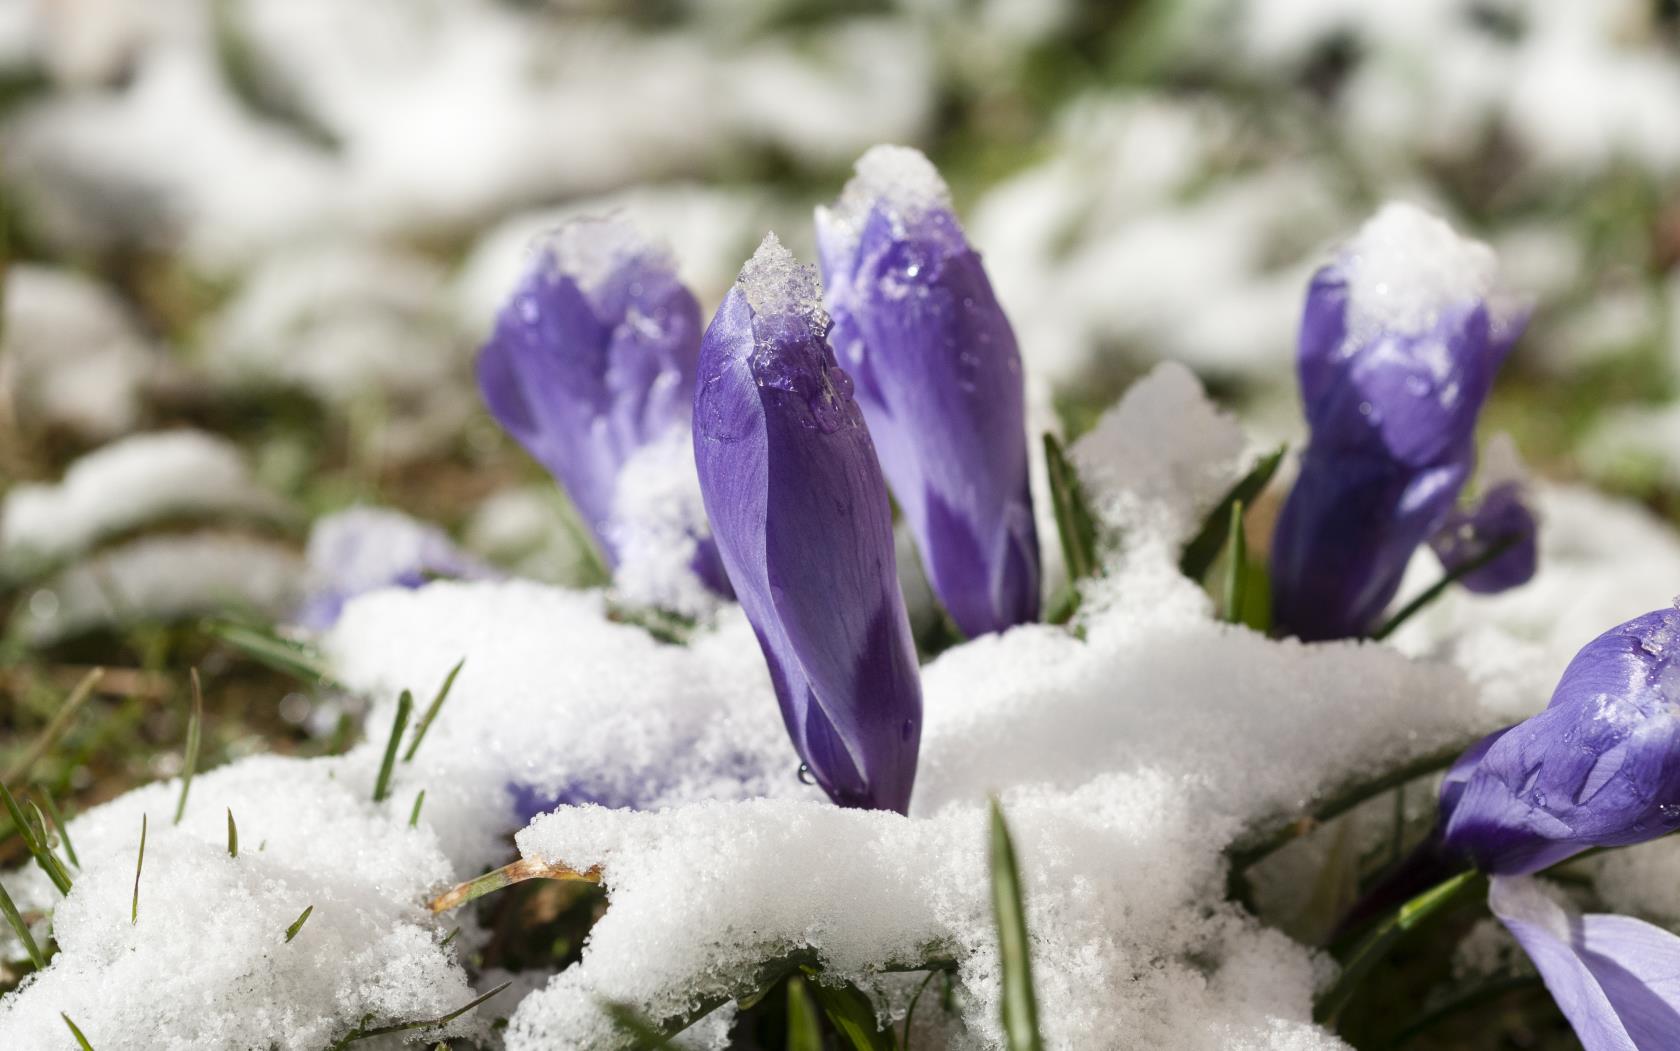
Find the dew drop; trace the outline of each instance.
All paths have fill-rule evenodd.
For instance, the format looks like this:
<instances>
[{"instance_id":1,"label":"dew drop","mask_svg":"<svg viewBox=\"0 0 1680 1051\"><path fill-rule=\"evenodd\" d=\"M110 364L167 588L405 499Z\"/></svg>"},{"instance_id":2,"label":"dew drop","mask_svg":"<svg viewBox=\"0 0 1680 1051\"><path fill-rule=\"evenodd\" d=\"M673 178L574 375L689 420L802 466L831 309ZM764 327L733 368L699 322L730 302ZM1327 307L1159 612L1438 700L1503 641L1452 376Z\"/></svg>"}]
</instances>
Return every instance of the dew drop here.
<instances>
[{"instance_id":1,"label":"dew drop","mask_svg":"<svg viewBox=\"0 0 1680 1051\"><path fill-rule=\"evenodd\" d=\"M801 783L813 786L817 783L807 764L801 763L798 768L796 776Z\"/></svg>"}]
</instances>

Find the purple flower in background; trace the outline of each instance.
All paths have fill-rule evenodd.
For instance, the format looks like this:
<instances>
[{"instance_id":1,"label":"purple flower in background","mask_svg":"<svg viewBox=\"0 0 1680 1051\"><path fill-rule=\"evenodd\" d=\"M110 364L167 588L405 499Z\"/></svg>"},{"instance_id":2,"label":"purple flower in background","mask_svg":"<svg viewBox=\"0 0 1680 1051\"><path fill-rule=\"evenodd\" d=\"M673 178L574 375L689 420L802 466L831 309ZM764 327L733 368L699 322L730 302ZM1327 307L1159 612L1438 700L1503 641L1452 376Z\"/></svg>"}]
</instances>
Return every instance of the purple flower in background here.
<instances>
[{"instance_id":1,"label":"purple flower in background","mask_svg":"<svg viewBox=\"0 0 1680 1051\"><path fill-rule=\"evenodd\" d=\"M1446 521L1474 465L1473 431L1496 371L1521 328L1520 320L1491 305L1495 262L1486 246L1462 240L1441 221L1408 205L1392 204L1381 210L1334 262L1315 275L1304 310L1297 363L1310 436L1296 484L1278 521L1270 555L1275 621L1285 630L1309 641L1369 634L1393 598L1410 557ZM1502 570L1483 578L1484 584L1502 576Z\"/></svg>"},{"instance_id":2,"label":"purple flower in background","mask_svg":"<svg viewBox=\"0 0 1680 1051\"><path fill-rule=\"evenodd\" d=\"M1526 951L1586 1051L1660 1051L1674 1047L1680 1028L1680 937L1643 921L1618 915L1577 913L1549 897L1532 879L1495 877L1489 893L1489 905Z\"/></svg>"},{"instance_id":3,"label":"purple flower in background","mask_svg":"<svg viewBox=\"0 0 1680 1051\"><path fill-rule=\"evenodd\" d=\"M817 210L816 229L836 356L851 375L885 473L918 545L932 588L961 630L971 637L1038 619L1040 600L1039 552L1029 487L1021 360L1013 332L951 208L947 189L934 168L917 150L878 145L865 154L834 210Z\"/></svg>"},{"instance_id":4,"label":"purple flower in background","mask_svg":"<svg viewBox=\"0 0 1680 1051\"><path fill-rule=\"evenodd\" d=\"M814 268L800 265L771 235L747 264L704 336L694 412L694 447L704 499L724 565L764 653L786 725L799 754L820 786L840 805L906 812L914 779L921 724L920 674L898 583L889 500L868 428L826 340L828 325Z\"/></svg>"},{"instance_id":5,"label":"purple flower in background","mask_svg":"<svg viewBox=\"0 0 1680 1051\"><path fill-rule=\"evenodd\" d=\"M1523 584L1532 578L1537 568L1537 523L1521 486L1512 481L1491 487L1473 509L1452 509L1430 544L1445 568L1452 573L1492 555L1492 559L1459 577L1458 583L1476 593L1495 593ZM1496 547L1502 552L1493 556Z\"/></svg>"},{"instance_id":6,"label":"purple flower in background","mask_svg":"<svg viewBox=\"0 0 1680 1051\"><path fill-rule=\"evenodd\" d=\"M620 566L625 538L635 527L616 520L620 473L637 453L688 427L700 331L699 304L677 277L668 253L643 238L630 224L618 219L583 219L562 225L539 249L478 357L477 374L482 395L497 421L562 484L613 568ZM697 536L691 568L710 588L728 593L709 538Z\"/></svg>"},{"instance_id":7,"label":"purple flower in background","mask_svg":"<svg viewBox=\"0 0 1680 1051\"><path fill-rule=\"evenodd\" d=\"M484 579L497 575L490 567L459 549L441 529L389 509L353 508L317 519L312 528L306 552L308 582L304 601L291 620L299 626L321 632L333 626L348 600L364 593L390 587L415 588L434 578Z\"/></svg>"},{"instance_id":8,"label":"purple flower in background","mask_svg":"<svg viewBox=\"0 0 1680 1051\"><path fill-rule=\"evenodd\" d=\"M1680 828L1680 610L1671 608L1651 612L1604 633L1584 647L1566 669L1546 710L1484 742L1456 764L1441 795L1442 844L1447 855L1467 859L1490 875L1530 874L1589 848L1637 844Z\"/></svg>"}]
</instances>

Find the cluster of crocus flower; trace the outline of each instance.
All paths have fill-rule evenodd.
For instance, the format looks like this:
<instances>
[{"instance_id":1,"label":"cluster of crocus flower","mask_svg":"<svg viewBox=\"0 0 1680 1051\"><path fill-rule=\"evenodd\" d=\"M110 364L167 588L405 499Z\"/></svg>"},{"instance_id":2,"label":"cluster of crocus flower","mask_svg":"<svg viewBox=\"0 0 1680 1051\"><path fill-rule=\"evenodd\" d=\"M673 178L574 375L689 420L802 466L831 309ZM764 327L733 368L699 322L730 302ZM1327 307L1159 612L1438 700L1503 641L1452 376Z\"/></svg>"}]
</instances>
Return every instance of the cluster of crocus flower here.
<instances>
[{"instance_id":1,"label":"cluster of crocus flower","mask_svg":"<svg viewBox=\"0 0 1680 1051\"><path fill-rule=\"evenodd\" d=\"M1378 626L1416 549L1427 541L1465 586L1485 593L1524 583L1535 571L1534 519L1515 484L1491 487L1475 510L1461 511L1456 504L1475 463L1474 428L1496 372L1524 324L1523 313L1496 296L1494 255L1484 245L1460 239L1445 223L1411 205L1391 204L1382 209L1311 283L1301 326L1297 364L1310 439L1272 541L1270 574L1276 626L1307 641L1366 636Z\"/></svg>"},{"instance_id":2,"label":"cluster of crocus flower","mask_svg":"<svg viewBox=\"0 0 1680 1051\"><path fill-rule=\"evenodd\" d=\"M879 146L865 155L836 208L817 212L817 236L828 289L771 236L748 263L701 336L697 301L680 283L668 258L619 221L570 223L542 247L478 359L479 384L495 418L563 485L621 577L627 536L641 527L620 493L637 457L689 431L704 516L693 525L694 571L718 593L735 595L756 632L794 748L815 781L840 805L908 811L922 722L919 671L897 573L888 482L904 513L934 592L964 634L979 635L1037 619L1040 603L1039 553L1029 488L1022 369L1013 333L933 167L916 150Z\"/></svg>"},{"instance_id":3,"label":"cluster of crocus flower","mask_svg":"<svg viewBox=\"0 0 1680 1051\"><path fill-rule=\"evenodd\" d=\"M1544 894L1527 876L1590 849L1635 845L1680 829L1680 609L1652 611L1607 631L1585 646L1566 669L1546 709L1527 720L1483 739L1453 764L1440 791L1438 828L1411 860L1408 869L1445 871L1468 864L1493 877L1490 906L1524 947L1588 1051L1643 1051L1672 1046L1680 1027L1680 937L1636 919L1610 915L1577 915Z\"/></svg>"}]
</instances>

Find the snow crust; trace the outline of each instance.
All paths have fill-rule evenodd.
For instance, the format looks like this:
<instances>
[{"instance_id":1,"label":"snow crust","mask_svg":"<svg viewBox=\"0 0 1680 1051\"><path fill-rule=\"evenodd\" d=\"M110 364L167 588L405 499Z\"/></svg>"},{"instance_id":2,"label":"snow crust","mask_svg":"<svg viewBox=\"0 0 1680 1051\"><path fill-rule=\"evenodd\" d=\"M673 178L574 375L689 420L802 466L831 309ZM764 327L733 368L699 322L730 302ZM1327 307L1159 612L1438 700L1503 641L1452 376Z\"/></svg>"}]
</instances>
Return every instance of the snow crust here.
<instances>
[{"instance_id":1,"label":"snow crust","mask_svg":"<svg viewBox=\"0 0 1680 1051\"><path fill-rule=\"evenodd\" d=\"M882 144L873 146L856 162L854 175L846 184L834 208L818 207L815 221L822 228L848 243L855 243L873 210L880 206L899 226L914 224L920 217L937 210L952 211L950 190L938 171L922 152L912 147Z\"/></svg>"},{"instance_id":2,"label":"snow crust","mask_svg":"<svg viewBox=\"0 0 1680 1051\"><path fill-rule=\"evenodd\" d=\"M774 233L769 232L740 272L739 285L755 314L769 316L791 314L826 319L822 298L822 290L816 267L810 264L803 264L784 246Z\"/></svg>"},{"instance_id":3,"label":"snow crust","mask_svg":"<svg viewBox=\"0 0 1680 1051\"><path fill-rule=\"evenodd\" d=\"M100 448L71 464L59 483L17 485L8 491L0 508L0 560L11 567L57 561L87 548L103 537L169 516L257 515L269 518L283 513L281 501L255 483L240 451L224 439L191 429L132 435Z\"/></svg>"},{"instance_id":4,"label":"snow crust","mask_svg":"<svg viewBox=\"0 0 1680 1051\"><path fill-rule=\"evenodd\" d=\"M1347 281L1349 297L1348 322L1350 342L1361 343L1365 335L1381 331L1417 335L1429 331L1446 310L1464 309L1487 300L1495 288L1498 260L1488 245L1459 236L1446 222L1411 203L1389 202L1367 221L1340 255L1339 268Z\"/></svg>"}]
</instances>

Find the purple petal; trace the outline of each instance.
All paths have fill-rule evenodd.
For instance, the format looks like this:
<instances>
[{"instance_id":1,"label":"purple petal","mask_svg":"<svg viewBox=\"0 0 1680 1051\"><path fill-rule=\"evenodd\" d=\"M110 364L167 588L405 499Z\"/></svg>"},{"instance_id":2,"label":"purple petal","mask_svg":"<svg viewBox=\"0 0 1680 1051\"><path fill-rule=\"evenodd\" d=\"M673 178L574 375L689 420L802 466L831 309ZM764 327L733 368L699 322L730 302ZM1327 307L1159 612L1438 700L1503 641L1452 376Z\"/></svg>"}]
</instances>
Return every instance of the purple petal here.
<instances>
[{"instance_id":1,"label":"purple petal","mask_svg":"<svg viewBox=\"0 0 1680 1051\"><path fill-rule=\"evenodd\" d=\"M970 637L1038 619L1040 598L1038 543L1029 490L1021 362L1016 340L980 262L949 207L944 184L925 157L904 147L876 147L866 154L835 211L818 210L817 231L836 355L856 381L856 394L880 454L881 465L920 549L931 586L960 629Z\"/></svg>"},{"instance_id":2,"label":"purple petal","mask_svg":"<svg viewBox=\"0 0 1680 1051\"><path fill-rule=\"evenodd\" d=\"M1303 454L1301 471L1279 517L1270 558L1275 622L1283 629L1307 641L1362 636L1374 630L1399 587L1412 553L1432 533L1451 506L1470 469L1465 456L1419 472L1380 457L1327 453L1315 444Z\"/></svg>"},{"instance_id":3,"label":"purple petal","mask_svg":"<svg viewBox=\"0 0 1680 1051\"><path fill-rule=\"evenodd\" d=\"M1515 544L1486 564L1460 578L1459 583L1473 592L1494 593L1524 584L1533 577L1537 567L1537 523L1533 512L1526 503L1522 485L1511 482L1498 485L1488 491L1474 509L1467 511L1456 508L1447 515L1440 529L1429 542L1445 568L1451 573L1485 556L1496 545L1510 542L1515 537Z\"/></svg>"},{"instance_id":4,"label":"purple petal","mask_svg":"<svg viewBox=\"0 0 1680 1051\"><path fill-rule=\"evenodd\" d=\"M1680 937L1641 920L1609 914L1578 914L1552 900L1530 879L1495 878L1490 889L1489 905L1530 957L1586 1051L1660 1051L1673 1047L1680 1028Z\"/></svg>"},{"instance_id":5,"label":"purple petal","mask_svg":"<svg viewBox=\"0 0 1680 1051\"><path fill-rule=\"evenodd\" d=\"M1416 547L1436 533L1451 511L1474 462L1473 430L1495 374L1521 326L1490 311L1483 284L1486 249L1461 242L1440 222L1402 205L1380 212L1342 257L1313 277L1303 314L1297 362L1310 438L1297 483L1279 521L1271 550L1275 621L1307 641L1361 635L1376 627ZM1521 569L1521 552L1514 555L1477 582L1509 578Z\"/></svg>"},{"instance_id":6,"label":"purple petal","mask_svg":"<svg viewBox=\"0 0 1680 1051\"><path fill-rule=\"evenodd\" d=\"M1680 639L1680 611L1666 609L1647 614L1603 634L1581 650L1564 673L1547 709L1501 735L1456 783L1456 800L1444 800L1445 844L1490 873L1512 875L1534 872L1591 847L1631 845L1663 835L1680 826L1680 683L1674 643Z\"/></svg>"},{"instance_id":7,"label":"purple petal","mask_svg":"<svg viewBox=\"0 0 1680 1051\"><path fill-rule=\"evenodd\" d=\"M388 509L354 508L317 519L310 533L306 555L308 579L307 595L291 620L298 625L318 632L333 626L347 600L364 593L390 587L415 588L434 578L485 579L498 575L489 566L460 550L443 530Z\"/></svg>"},{"instance_id":8,"label":"purple petal","mask_svg":"<svg viewBox=\"0 0 1680 1051\"><path fill-rule=\"evenodd\" d=\"M913 782L921 716L919 673L897 578L890 508L869 430L828 345L815 277L770 237L750 262L704 336L694 415L694 441L702 491L719 553L766 657L785 722L802 759L831 798L843 805L906 811Z\"/></svg>"},{"instance_id":9,"label":"purple petal","mask_svg":"<svg viewBox=\"0 0 1680 1051\"><path fill-rule=\"evenodd\" d=\"M481 352L477 367L480 389L494 417L563 485L612 564L618 560L609 536L615 479L626 461L638 449L685 425L691 400L699 330L699 305L676 277L669 258L620 221L586 220L566 224L539 250Z\"/></svg>"}]
</instances>

